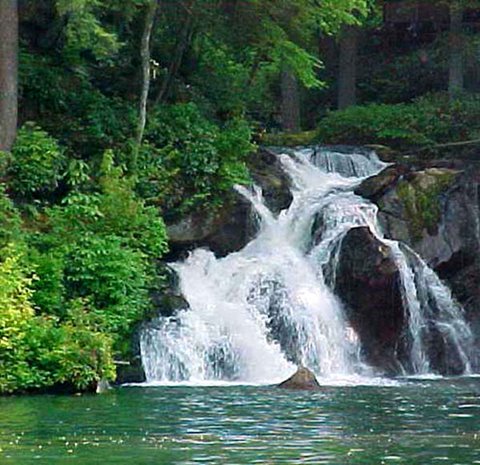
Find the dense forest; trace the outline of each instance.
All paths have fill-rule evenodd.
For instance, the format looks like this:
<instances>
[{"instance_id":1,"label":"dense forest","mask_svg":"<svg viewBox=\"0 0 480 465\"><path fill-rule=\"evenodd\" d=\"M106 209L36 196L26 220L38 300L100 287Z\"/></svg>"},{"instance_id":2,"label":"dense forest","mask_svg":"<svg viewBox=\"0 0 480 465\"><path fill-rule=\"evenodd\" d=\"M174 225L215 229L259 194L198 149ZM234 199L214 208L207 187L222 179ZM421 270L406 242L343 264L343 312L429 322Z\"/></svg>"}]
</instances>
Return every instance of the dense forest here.
<instances>
[{"instance_id":1,"label":"dense forest","mask_svg":"<svg viewBox=\"0 0 480 465\"><path fill-rule=\"evenodd\" d=\"M0 0L0 150L1 156L0 241L0 393L64 387L81 390L93 387L100 380L115 380L115 364L129 357L131 336L140 322L156 311L152 295L161 291L167 279L161 258L169 255L167 226L188 213L217 210L228 199L234 184L251 184L249 165L255 162L257 146L310 143L383 145L398 153L413 153L428 157L439 151L447 157L452 146L470 156L480 137L480 90L479 41L480 12L475 1L452 0L427 2L356 0Z\"/></svg>"}]
</instances>

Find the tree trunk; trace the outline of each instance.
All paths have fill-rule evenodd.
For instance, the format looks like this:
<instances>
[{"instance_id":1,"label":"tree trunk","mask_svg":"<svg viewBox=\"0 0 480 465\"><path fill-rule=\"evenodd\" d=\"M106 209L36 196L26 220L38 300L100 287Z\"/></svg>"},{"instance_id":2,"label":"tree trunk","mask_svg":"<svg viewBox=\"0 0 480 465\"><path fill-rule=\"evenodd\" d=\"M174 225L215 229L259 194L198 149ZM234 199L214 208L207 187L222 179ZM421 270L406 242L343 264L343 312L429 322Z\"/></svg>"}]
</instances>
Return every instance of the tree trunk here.
<instances>
[{"instance_id":1,"label":"tree trunk","mask_svg":"<svg viewBox=\"0 0 480 465\"><path fill-rule=\"evenodd\" d=\"M347 26L343 28L340 39L340 46L338 86L338 108L343 109L356 104L356 85L358 41L358 29L354 26Z\"/></svg>"},{"instance_id":2,"label":"tree trunk","mask_svg":"<svg viewBox=\"0 0 480 465\"><path fill-rule=\"evenodd\" d=\"M193 0L186 10L186 16L176 47L172 61L170 63L167 74L162 82L160 89L155 100L155 105L157 105L163 101L167 97L172 83L181 66L184 54L191 39L191 35L193 18L193 9L197 0Z\"/></svg>"},{"instance_id":3,"label":"tree trunk","mask_svg":"<svg viewBox=\"0 0 480 465\"><path fill-rule=\"evenodd\" d=\"M142 78L142 82L139 109L139 116L137 130L137 144L133 162L133 168L135 169L139 150L142 142L145 129L147 116L147 105L150 86L150 41L158 5L158 0L150 0L146 12L144 28L142 36L140 53L141 57Z\"/></svg>"},{"instance_id":4,"label":"tree trunk","mask_svg":"<svg viewBox=\"0 0 480 465\"><path fill-rule=\"evenodd\" d=\"M463 43L462 30L463 15L464 9L459 3L453 2L450 7L450 35L449 39L450 45L449 76L449 85L448 87L450 99L454 99L463 91L464 83Z\"/></svg>"},{"instance_id":5,"label":"tree trunk","mask_svg":"<svg viewBox=\"0 0 480 465\"><path fill-rule=\"evenodd\" d=\"M13 144L16 136L18 115L18 11L17 0L0 0L0 151L9 151Z\"/></svg>"},{"instance_id":6,"label":"tree trunk","mask_svg":"<svg viewBox=\"0 0 480 465\"><path fill-rule=\"evenodd\" d=\"M300 102L298 81L295 75L289 69L283 69L281 76L281 122L283 131L291 133L299 132L300 128Z\"/></svg>"}]
</instances>

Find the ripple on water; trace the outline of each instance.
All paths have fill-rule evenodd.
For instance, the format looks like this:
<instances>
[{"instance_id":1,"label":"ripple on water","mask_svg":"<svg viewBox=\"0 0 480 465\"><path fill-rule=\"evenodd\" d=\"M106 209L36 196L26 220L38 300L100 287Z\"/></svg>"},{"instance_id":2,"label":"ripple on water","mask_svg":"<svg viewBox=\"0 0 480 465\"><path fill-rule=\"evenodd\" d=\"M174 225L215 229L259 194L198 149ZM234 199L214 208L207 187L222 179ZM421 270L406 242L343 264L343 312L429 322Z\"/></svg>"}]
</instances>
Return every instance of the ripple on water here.
<instances>
[{"instance_id":1,"label":"ripple on water","mask_svg":"<svg viewBox=\"0 0 480 465\"><path fill-rule=\"evenodd\" d=\"M61 397L47 396L0 398L0 461L1 465L60 464L89 465L100 463L107 465L207 464L277 464L308 463L336 465L397 463L414 464L441 463L452 464L467 464L480 463L480 428L476 416L480 403L479 397L480 379L467 380L396 381L396 384L326 386L318 393L280 391L270 387L240 386L131 388L116 390L104 396Z\"/></svg>"}]
</instances>

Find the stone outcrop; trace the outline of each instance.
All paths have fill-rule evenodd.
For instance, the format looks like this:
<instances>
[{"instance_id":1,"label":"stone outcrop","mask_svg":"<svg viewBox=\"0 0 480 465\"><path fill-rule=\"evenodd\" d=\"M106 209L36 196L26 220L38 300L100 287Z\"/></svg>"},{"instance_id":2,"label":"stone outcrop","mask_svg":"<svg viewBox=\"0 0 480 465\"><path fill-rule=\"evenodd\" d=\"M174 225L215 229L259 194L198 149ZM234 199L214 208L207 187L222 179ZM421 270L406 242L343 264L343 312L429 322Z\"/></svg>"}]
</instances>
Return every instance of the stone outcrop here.
<instances>
[{"instance_id":1,"label":"stone outcrop","mask_svg":"<svg viewBox=\"0 0 480 465\"><path fill-rule=\"evenodd\" d=\"M258 226L252 204L237 192L232 192L218 211L199 211L186 215L178 221L166 225L170 242L170 253L166 260L176 260L185 257L189 251L199 247L206 247L213 251L217 256L221 257L241 249L253 238L258 231ZM281 164L274 152L266 149L261 149L256 153L252 155L249 168L254 182L261 187L266 204L272 212L276 214L290 205L292 198L289 179L282 169Z\"/></svg>"},{"instance_id":2,"label":"stone outcrop","mask_svg":"<svg viewBox=\"0 0 480 465\"><path fill-rule=\"evenodd\" d=\"M276 152L262 147L253 157L249 167L254 181L258 185L262 188L263 195L266 205L273 213L277 214L281 211L289 207L293 199L291 191L291 183L289 177L284 171Z\"/></svg>"},{"instance_id":3,"label":"stone outcrop","mask_svg":"<svg viewBox=\"0 0 480 465\"><path fill-rule=\"evenodd\" d=\"M379 219L387 237L405 242L421 256L450 286L455 297L466 307L470 321L480 328L480 165L472 162L460 161L433 162L415 167L391 166L378 175L367 180L357 189L357 193L375 202L379 208Z\"/></svg>"},{"instance_id":4,"label":"stone outcrop","mask_svg":"<svg viewBox=\"0 0 480 465\"><path fill-rule=\"evenodd\" d=\"M170 252L166 259L171 260L177 260L185 257L189 251L199 247L205 247L211 249L219 257L225 256L244 247L258 230L252 208L249 202L238 193L234 192L219 210L213 211L199 211L186 215L177 222L167 225L170 248Z\"/></svg>"},{"instance_id":5,"label":"stone outcrop","mask_svg":"<svg viewBox=\"0 0 480 465\"><path fill-rule=\"evenodd\" d=\"M367 362L381 371L394 374L398 372L398 361L404 361L408 358L404 337L406 321L401 292L400 274L392 255L390 248L375 238L368 228L360 227L349 230L342 243L340 257L338 265L335 287L336 293L341 296L345 306L347 318L360 339L364 356Z\"/></svg>"},{"instance_id":6,"label":"stone outcrop","mask_svg":"<svg viewBox=\"0 0 480 465\"><path fill-rule=\"evenodd\" d=\"M321 389L321 387L313 372L307 368L303 367L299 367L297 371L290 377L286 380L279 384L278 387L283 389L300 390L316 391Z\"/></svg>"}]
</instances>

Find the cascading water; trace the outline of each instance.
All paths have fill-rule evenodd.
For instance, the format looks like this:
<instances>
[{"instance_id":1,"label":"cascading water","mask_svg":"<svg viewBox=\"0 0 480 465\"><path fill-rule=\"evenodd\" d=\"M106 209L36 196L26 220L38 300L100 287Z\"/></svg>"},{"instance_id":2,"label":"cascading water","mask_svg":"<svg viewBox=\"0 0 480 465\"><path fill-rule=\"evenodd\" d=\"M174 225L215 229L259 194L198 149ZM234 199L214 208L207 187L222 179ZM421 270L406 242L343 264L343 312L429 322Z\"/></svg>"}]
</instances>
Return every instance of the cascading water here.
<instances>
[{"instance_id":1,"label":"cascading water","mask_svg":"<svg viewBox=\"0 0 480 465\"><path fill-rule=\"evenodd\" d=\"M209 251L201 249L193 251L187 260L172 265L179 275L181 290L191 307L171 317L160 317L146 327L141 334L142 359L148 382L210 382L215 380L260 383L271 383L285 378L300 364L310 367L322 378L357 374L368 375L373 372L361 361L361 347L357 336L346 320L341 302L332 292L342 240L350 229L365 226L390 249L400 273L404 305L408 315L412 372L422 374L431 371L424 342L426 329L430 321L435 320L437 329L454 347L466 371L470 370L468 361L472 335L462 316L462 310L452 299L449 291L427 265L412 251L405 246L384 238L377 220L377 206L353 194L354 188L364 179L377 173L386 166L373 152L342 153L326 150L307 149L279 155L285 170L291 177L293 185L293 203L276 217L267 207L258 188L251 191L239 186L238 191L251 201L260 219L260 232L243 250L218 259ZM320 231L315 241L312 237L312 231Z\"/></svg>"}]
</instances>

